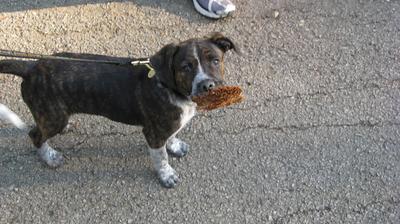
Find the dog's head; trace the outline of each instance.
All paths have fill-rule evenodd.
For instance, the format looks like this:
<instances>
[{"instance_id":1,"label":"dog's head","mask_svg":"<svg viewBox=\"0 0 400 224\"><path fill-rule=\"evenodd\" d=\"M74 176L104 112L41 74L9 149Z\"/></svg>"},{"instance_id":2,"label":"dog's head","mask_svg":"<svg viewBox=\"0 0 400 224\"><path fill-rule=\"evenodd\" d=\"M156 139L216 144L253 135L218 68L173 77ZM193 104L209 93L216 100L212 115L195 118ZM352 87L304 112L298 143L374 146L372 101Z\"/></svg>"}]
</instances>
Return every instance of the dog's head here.
<instances>
[{"instance_id":1,"label":"dog's head","mask_svg":"<svg viewBox=\"0 0 400 224\"><path fill-rule=\"evenodd\" d=\"M209 36L201 39L192 39L176 44L170 44L163 47L160 51L150 58L151 65L154 67L161 82L169 88L185 96L192 96L197 95L223 84L224 68L224 54L228 51L233 49L238 52L238 50L234 43L228 38L219 33L214 33Z\"/></svg>"}]
</instances>

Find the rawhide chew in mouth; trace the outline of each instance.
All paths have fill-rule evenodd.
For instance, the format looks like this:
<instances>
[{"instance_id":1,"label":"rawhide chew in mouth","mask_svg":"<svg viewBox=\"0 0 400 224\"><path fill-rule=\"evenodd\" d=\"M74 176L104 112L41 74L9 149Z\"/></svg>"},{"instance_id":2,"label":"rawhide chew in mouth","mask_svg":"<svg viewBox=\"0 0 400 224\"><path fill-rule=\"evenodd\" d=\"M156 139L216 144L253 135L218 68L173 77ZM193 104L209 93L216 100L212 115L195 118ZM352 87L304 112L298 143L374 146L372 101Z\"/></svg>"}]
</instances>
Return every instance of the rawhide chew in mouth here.
<instances>
[{"instance_id":1,"label":"rawhide chew in mouth","mask_svg":"<svg viewBox=\"0 0 400 224\"><path fill-rule=\"evenodd\" d=\"M238 86L221 86L223 87L218 87L209 91L206 93L197 96L193 96L192 99L197 105L197 109L207 111L228 106L234 104L241 102L244 98L242 89Z\"/></svg>"}]
</instances>

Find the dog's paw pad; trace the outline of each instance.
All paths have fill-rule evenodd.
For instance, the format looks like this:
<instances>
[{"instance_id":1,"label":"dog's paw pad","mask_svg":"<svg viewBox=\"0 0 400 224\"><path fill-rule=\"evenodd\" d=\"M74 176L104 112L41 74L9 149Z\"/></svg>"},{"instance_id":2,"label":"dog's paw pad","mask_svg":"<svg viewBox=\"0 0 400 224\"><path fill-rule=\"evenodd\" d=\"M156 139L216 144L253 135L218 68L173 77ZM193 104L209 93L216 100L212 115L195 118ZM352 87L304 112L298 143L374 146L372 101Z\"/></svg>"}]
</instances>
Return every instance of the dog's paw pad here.
<instances>
[{"instance_id":1,"label":"dog's paw pad","mask_svg":"<svg viewBox=\"0 0 400 224\"><path fill-rule=\"evenodd\" d=\"M160 169L158 173L159 174L159 178L162 185L167 188L172 188L176 186L179 181L179 178L174 169L168 165L164 168Z\"/></svg>"},{"instance_id":2,"label":"dog's paw pad","mask_svg":"<svg viewBox=\"0 0 400 224\"><path fill-rule=\"evenodd\" d=\"M178 157L184 157L189 151L189 145L186 143L178 139L174 139L168 146L167 144L167 149L169 153L173 156Z\"/></svg>"}]
</instances>

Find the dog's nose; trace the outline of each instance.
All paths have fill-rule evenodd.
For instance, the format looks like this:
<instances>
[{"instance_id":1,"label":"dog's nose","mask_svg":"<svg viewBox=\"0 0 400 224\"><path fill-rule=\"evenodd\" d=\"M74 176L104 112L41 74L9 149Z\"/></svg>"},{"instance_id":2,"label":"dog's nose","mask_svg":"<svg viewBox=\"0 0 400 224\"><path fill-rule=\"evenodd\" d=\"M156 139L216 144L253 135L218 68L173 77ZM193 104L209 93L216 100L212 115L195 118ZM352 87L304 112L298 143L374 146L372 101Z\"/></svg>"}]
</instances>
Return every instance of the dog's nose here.
<instances>
[{"instance_id":1,"label":"dog's nose","mask_svg":"<svg viewBox=\"0 0 400 224\"><path fill-rule=\"evenodd\" d=\"M204 81L201 84L201 89L205 92L206 92L212 89L216 86L216 84L213 80L209 79Z\"/></svg>"}]
</instances>

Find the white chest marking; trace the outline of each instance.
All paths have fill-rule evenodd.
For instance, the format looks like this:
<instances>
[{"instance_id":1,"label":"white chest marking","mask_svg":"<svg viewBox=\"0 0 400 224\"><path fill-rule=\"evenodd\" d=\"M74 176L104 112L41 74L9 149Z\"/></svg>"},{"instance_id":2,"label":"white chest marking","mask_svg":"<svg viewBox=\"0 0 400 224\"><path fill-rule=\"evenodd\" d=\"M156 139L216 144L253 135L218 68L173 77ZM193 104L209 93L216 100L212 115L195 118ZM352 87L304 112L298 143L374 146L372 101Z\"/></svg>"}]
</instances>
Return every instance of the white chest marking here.
<instances>
[{"instance_id":1,"label":"white chest marking","mask_svg":"<svg viewBox=\"0 0 400 224\"><path fill-rule=\"evenodd\" d=\"M175 137L176 134L192 119L195 114L196 110L196 104L192 102L179 102L178 101L177 106L181 107L181 108L183 111L180 118L180 128L170 137Z\"/></svg>"},{"instance_id":2,"label":"white chest marking","mask_svg":"<svg viewBox=\"0 0 400 224\"><path fill-rule=\"evenodd\" d=\"M181 116L181 128L185 126L193 117L195 115L196 107L194 103L190 102L191 103L185 103L181 105L180 105L183 111L183 112Z\"/></svg>"}]
</instances>

